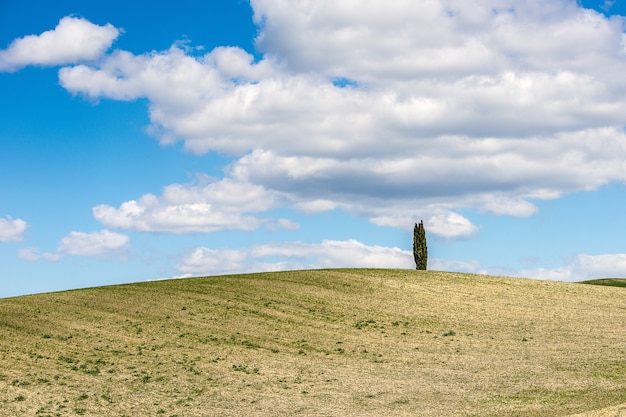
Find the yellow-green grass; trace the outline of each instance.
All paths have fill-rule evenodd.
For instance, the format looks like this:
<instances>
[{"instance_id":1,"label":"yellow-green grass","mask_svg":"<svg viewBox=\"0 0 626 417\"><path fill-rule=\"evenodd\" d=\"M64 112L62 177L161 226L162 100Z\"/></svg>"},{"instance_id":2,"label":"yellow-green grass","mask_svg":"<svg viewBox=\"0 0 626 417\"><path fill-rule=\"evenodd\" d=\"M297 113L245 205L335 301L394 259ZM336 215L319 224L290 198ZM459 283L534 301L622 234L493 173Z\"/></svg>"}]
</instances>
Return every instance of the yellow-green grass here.
<instances>
[{"instance_id":1,"label":"yellow-green grass","mask_svg":"<svg viewBox=\"0 0 626 417\"><path fill-rule=\"evenodd\" d=\"M344 269L270 273L160 281L12 298L0 300L0 416L294 416L564 416L577 414L614 417L626 409L626 291L620 288L429 271Z\"/></svg>"}]
</instances>

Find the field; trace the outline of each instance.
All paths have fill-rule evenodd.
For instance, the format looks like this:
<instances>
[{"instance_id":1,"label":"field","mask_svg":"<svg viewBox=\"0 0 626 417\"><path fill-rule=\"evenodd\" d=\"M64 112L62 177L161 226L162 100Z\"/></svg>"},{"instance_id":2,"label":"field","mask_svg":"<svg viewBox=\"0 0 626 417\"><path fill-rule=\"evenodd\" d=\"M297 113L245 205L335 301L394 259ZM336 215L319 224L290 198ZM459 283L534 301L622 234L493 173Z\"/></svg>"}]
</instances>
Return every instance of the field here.
<instances>
[{"instance_id":1,"label":"field","mask_svg":"<svg viewBox=\"0 0 626 417\"><path fill-rule=\"evenodd\" d=\"M574 284L430 271L344 269L288 272L159 281L12 298L0 300L0 416L8 416L340 416L561 416L626 417L626 288Z\"/></svg>"},{"instance_id":2,"label":"field","mask_svg":"<svg viewBox=\"0 0 626 417\"><path fill-rule=\"evenodd\" d=\"M626 278L609 278L607 279L600 279L585 281L581 282L584 284L597 285L607 286L626 287Z\"/></svg>"}]
</instances>

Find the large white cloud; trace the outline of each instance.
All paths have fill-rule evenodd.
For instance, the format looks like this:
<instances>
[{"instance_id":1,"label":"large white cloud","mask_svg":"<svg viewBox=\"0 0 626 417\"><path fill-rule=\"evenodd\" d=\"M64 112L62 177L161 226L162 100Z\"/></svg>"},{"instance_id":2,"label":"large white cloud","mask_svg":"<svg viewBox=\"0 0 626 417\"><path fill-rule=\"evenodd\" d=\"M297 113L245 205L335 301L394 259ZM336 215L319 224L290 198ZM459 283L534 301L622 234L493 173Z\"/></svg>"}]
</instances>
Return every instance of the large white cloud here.
<instances>
[{"instance_id":1,"label":"large white cloud","mask_svg":"<svg viewBox=\"0 0 626 417\"><path fill-rule=\"evenodd\" d=\"M348 0L339 3L332 0L309 1L267 0L252 0L256 20L263 28L256 42L263 52L279 57L298 72L313 72L331 76L348 77L357 81L375 85L435 78L452 80L480 74L496 74L511 70L559 71L565 68L595 69L598 64L594 59L609 59L623 52L622 22L617 17L609 20L596 12L579 8L575 0L527 0L523 1L505 0L470 1L464 0L413 1L399 0L393 2Z\"/></svg>"},{"instance_id":2,"label":"large white cloud","mask_svg":"<svg viewBox=\"0 0 626 417\"><path fill-rule=\"evenodd\" d=\"M368 218L376 224L407 227L417 218L429 219L434 233L447 237L468 237L478 228L459 214L459 209L468 207L491 213L523 217L537 212L532 199L555 198L566 193L593 189L612 181L626 181L626 45L623 18L607 18L570 0L509 0L355 1L317 1L251 0L255 18L260 27L257 45L264 56L258 60L238 47L219 47L201 57L176 44L168 50L137 55L118 50L91 64L62 68L59 73L60 83L72 93L123 100L146 97L150 104L151 131L164 143L182 142L189 153L224 152L238 157L227 170L223 186L237 194L237 187L259 188L272 207L288 205L309 212L337 208ZM236 228L250 230L259 227L259 219L245 211L222 207L201 192L194 192L194 197L182 203L177 198L146 196L116 208L106 205L94 208L95 217L109 227L150 231L210 231Z\"/></svg>"},{"instance_id":3,"label":"large white cloud","mask_svg":"<svg viewBox=\"0 0 626 417\"><path fill-rule=\"evenodd\" d=\"M21 241L23 237L23 234L28 226L27 222L21 219L14 219L8 215L6 218L0 218L0 242L8 242Z\"/></svg>"},{"instance_id":4,"label":"large white cloud","mask_svg":"<svg viewBox=\"0 0 626 417\"><path fill-rule=\"evenodd\" d=\"M210 274L262 271L275 271L279 270L348 267L363 267L402 268L407 269L414 268L412 253L395 247L369 246L355 240L338 241L329 240L319 243L290 242L278 243L270 243L237 250L227 249L213 249L202 247L195 248L192 252L181 260L177 268L180 272L195 274Z\"/></svg>"},{"instance_id":5,"label":"large white cloud","mask_svg":"<svg viewBox=\"0 0 626 417\"><path fill-rule=\"evenodd\" d=\"M112 43L119 35L120 31L110 24L99 26L84 19L73 17L63 17L54 30L47 31L39 35L30 35L14 40L6 50L0 50L0 71L13 71L28 65L58 65L69 64L96 59L111 47Z\"/></svg>"}]
</instances>

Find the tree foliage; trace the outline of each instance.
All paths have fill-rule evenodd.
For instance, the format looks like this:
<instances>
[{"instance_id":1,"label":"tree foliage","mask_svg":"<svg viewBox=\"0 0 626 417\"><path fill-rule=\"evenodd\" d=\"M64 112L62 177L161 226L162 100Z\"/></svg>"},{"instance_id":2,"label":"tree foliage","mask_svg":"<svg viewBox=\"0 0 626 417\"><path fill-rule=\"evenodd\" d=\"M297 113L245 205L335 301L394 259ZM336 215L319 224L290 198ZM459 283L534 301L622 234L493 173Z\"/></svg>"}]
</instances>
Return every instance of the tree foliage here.
<instances>
[{"instance_id":1,"label":"tree foliage","mask_svg":"<svg viewBox=\"0 0 626 417\"><path fill-rule=\"evenodd\" d=\"M421 220L419 224L415 223L414 231L413 252L417 270L427 270L427 263L428 253L426 239L426 234L424 226Z\"/></svg>"}]
</instances>

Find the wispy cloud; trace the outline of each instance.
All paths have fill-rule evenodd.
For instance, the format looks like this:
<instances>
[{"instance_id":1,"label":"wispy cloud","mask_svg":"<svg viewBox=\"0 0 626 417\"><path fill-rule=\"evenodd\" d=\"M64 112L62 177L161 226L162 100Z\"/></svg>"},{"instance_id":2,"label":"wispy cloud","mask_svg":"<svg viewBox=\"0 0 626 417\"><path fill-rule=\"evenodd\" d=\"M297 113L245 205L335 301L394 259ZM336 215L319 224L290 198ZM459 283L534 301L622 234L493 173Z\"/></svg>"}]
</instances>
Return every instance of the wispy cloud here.
<instances>
[{"instance_id":1,"label":"wispy cloud","mask_svg":"<svg viewBox=\"0 0 626 417\"><path fill-rule=\"evenodd\" d=\"M603 10L607 11L607 12L611 9L615 2L615 0L605 0L602 6L601 6Z\"/></svg>"},{"instance_id":2,"label":"wispy cloud","mask_svg":"<svg viewBox=\"0 0 626 417\"><path fill-rule=\"evenodd\" d=\"M58 261L63 258L63 255L59 253L52 253L46 252L42 253L40 249L35 247L28 247L19 249L17 254L18 258L26 261L33 262L44 260L50 262L54 262Z\"/></svg>"},{"instance_id":3,"label":"wispy cloud","mask_svg":"<svg viewBox=\"0 0 626 417\"><path fill-rule=\"evenodd\" d=\"M626 254L607 254L595 255L579 254L571 259L564 266L553 268L543 268L521 271L522 276L543 279L565 281L571 282L591 279L610 278L621 278L626 277Z\"/></svg>"}]
</instances>

